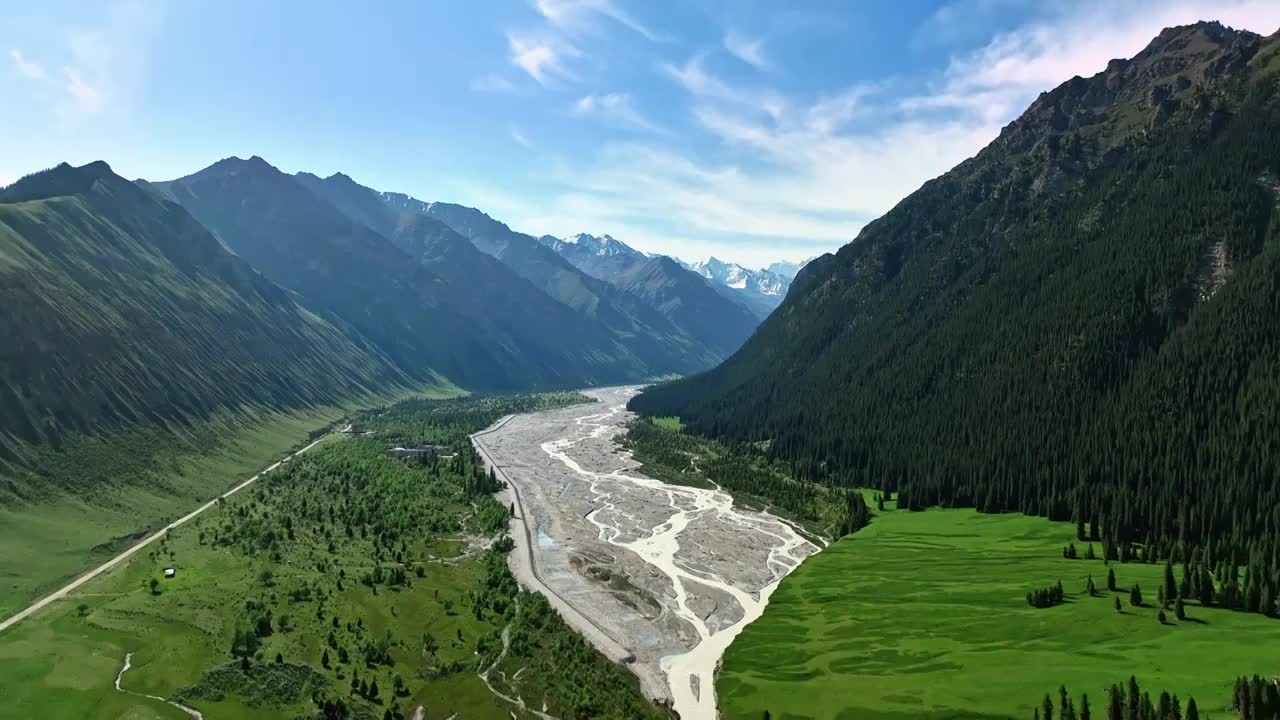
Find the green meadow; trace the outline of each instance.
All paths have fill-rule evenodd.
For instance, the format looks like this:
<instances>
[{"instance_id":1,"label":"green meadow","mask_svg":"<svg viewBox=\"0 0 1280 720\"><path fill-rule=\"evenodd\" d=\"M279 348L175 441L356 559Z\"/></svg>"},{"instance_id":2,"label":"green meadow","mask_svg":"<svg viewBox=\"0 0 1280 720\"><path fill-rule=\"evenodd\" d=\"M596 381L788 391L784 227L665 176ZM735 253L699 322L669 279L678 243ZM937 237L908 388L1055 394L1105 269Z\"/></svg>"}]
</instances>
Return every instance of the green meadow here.
<instances>
[{"instance_id":1,"label":"green meadow","mask_svg":"<svg viewBox=\"0 0 1280 720\"><path fill-rule=\"evenodd\" d=\"M59 588L80 573L118 554L138 539L182 515L305 444L309 433L336 421L356 409L395 400L404 394L364 397L347 403L293 412L267 412L249 409L208 419L197 428L127 431L94 438L70 438L61 449L28 448L24 464L39 470L17 479L25 499L0 498L0 575L0 617L8 617L35 600ZM444 384L423 390L431 397L446 397L462 394L458 388Z\"/></svg>"},{"instance_id":2,"label":"green meadow","mask_svg":"<svg viewBox=\"0 0 1280 720\"><path fill-rule=\"evenodd\" d=\"M338 635L382 638L387 633L415 640L429 627L438 645L431 664L473 661L476 641L499 631L501 617L477 620L468 601L483 571L480 555L452 564L428 560L460 555L466 545L462 532L433 538L414 549L424 573L412 586L373 593L355 580L358 569L370 566L370 544L358 541L339 543L326 560L327 573L348 572L353 578L325 604L324 618L316 618L316 601L299 602L289 597L295 588L313 588L318 572L307 561L318 550L308 544L274 562L268 554L248 555L209 544L207 534L252 502L258 493L243 492L170 534L163 544L87 585L0 637L0 664L9 669L0 680L0 716L62 718L188 717L175 707L131 693L172 697L179 689L196 684L206 670L231 662L232 635L249 601L273 608L277 629L262 641L257 662L274 663L275 655L321 670L323 652L331 653L332 684L346 679L364 664L338 661L338 653L325 643L334 616L339 618ZM441 686L435 697L405 697L402 702L422 701L442 710L467 709L478 718L510 718L505 708L484 687L474 672ZM232 696L222 701L191 703L212 718L293 718L310 703L309 694L288 703L251 706ZM391 698L395 672L410 673L405 667L364 673L382 681L384 695ZM124 694L113 687L127 652L132 654L132 668L123 678ZM180 569L175 578L162 580L163 568L172 565ZM362 630L349 632L345 623L360 620ZM287 616L292 629L280 631L279 617ZM152 578L161 579L157 595L148 587ZM451 504L453 511L463 515L464 507ZM273 574L265 583L261 576L264 570Z\"/></svg>"},{"instance_id":3,"label":"green meadow","mask_svg":"<svg viewBox=\"0 0 1280 720\"><path fill-rule=\"evenodd\" d=\"M1087 692L1096 717L1105 713L1106 688L1135 674L1145 690L1195 697L1203 716L1228 717L1234 678L1246 674L1276 675L1280 649L1280 620L1188 603L1185 622L1167 610L1168 624L1157 622L1156 594L1164 573L1164 565L1063 558L1063 547L1075 540L1075 526L1019 515L984 515L971 510L898 511L891 504L868 527L826 548L782 581L763 616L744 631L727 651L717 687L723 718L775 719L888 720L963 718L1031 718L1034 705L1064 684L1075 698ZM1041 610L1028 606L1025 594L1061 580L1066 591L1066 603ZM1145 606L1130 606L1128 589L1136 582L1144 590ZM1118 593L1106 591L1108 567L1116 570ZM1085 590L1091 576L1099 592L1091 598ZM1082 558L1088 543L1075 542ZM1122 600L1122 612L1115 611L1115 596Z\"/></svg>"}]
</instances>

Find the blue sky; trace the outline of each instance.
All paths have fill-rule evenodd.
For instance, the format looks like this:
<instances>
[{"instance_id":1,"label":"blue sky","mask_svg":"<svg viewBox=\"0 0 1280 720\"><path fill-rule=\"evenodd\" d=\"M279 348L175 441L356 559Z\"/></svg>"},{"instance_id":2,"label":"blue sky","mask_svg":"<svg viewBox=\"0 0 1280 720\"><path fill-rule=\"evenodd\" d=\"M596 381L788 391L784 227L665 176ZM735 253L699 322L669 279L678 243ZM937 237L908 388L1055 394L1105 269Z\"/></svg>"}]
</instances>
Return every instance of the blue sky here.
<instances>
[{"instance_id":1,"label":"blue sky","mask_svg":"<svg viewBox=\"0 0 1280 720\"><path fill-rule=\"evenodd\" d=\"M285 171L345 172L370 187L477 206L516 228L534 234L609 233L641 249L695 259L710 255L754 266L834 250L911 191L983 147L1038 94L1073 76L1099 72L1110 58L1131 56L1163 27L1209 18L1270 35L1280 27L1280 3L1273 0L961 0L874 2L754 2L599 0L308 2L109 0L99 3L48 0L7 8L0 36L0 97L0 184L64 160L76 164L104 158L123 176L166 179L189 174L223 157L260 155Z\"/></svg>"}]
</instances>

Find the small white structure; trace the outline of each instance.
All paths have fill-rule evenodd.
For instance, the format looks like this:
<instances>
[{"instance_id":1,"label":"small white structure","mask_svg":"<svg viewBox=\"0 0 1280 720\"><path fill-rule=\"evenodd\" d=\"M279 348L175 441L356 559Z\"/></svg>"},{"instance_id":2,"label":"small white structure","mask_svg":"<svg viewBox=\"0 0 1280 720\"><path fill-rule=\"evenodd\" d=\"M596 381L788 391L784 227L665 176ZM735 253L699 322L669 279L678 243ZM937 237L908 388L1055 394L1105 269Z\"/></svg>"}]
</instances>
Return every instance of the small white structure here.
<instances>
[{"instance_id":1,"label":"small white structure","mask_svg":"<svg viewBox=\"0 0 1280 720\"><path fill-rule=\"evenodd\" d=\"M168 567L163 570L164 578L171 578L175 577L176 573L176 568L172 567Z\"/></svg>"},{"instance_id":2,"label":"small white structure","mask_svg":"<svg viewBox=\"0 0 1280 720\"><path fill-rule=\"evenodd\" d=\"M415 448L395 447L388 448L386 452L389 456L401 458L411 458L429 460L439 456L443 455L443 451L447 451L451 448L444 446L423 445Z\"/></svg>"}]
</instances>

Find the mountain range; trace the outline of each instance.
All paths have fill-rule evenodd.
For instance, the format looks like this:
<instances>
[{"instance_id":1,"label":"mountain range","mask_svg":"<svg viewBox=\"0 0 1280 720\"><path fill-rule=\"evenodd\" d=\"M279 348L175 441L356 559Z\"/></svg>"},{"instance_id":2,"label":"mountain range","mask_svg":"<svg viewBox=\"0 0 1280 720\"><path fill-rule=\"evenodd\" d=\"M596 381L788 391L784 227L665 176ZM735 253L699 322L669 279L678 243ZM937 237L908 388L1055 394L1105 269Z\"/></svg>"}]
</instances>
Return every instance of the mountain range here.
<instances>
[{"instance_id":1,"label":"mountain range","mask_svg":"<svg viewBox=\"0 0 1280 720\"><path fill-rule=\"evenodd\" d=\"M301 407L359 394L374 388L411 385L415 379L384 350L335 319L308 309L296 296L265 277L244 258L228 252L210 232L182 208L114 174L106 163L96 162L76 169L66 164L27 177L0 192L0 281L9 311L0 320L6 340L0 352L0 423L0 468L23 462L22 447L37 445L58 447L71 435L142 425L178 427L212 414L251 406ZM39 490L7 483L3 490L22 495Z\"/></svg>"},{"instance_id":2,"label":"mountain range","mask_svg":"<svg viewBox=\"0 0 1280 720\"><path fill-rule=\"evenodd\" d=\"M804 263L775 263L782 274L765 269L753 270L712 258L690 264L671 257L678 268L690 271L704 278L712 289L725 298L743 306L759 319L767 317L781 302L795 274ZM546 235L538 238L539 242L558 253L580 270L596 278L610 282L628 282L623 277L659 256L644 253L607 234L598 236L582 233L562 238ZM654 263L647 274L652 277L663 272L679 273L667 263Z\"/></svg>"},{"instance_id":3,"label":"mountain range","mask_svg":"<svg viewBox=\"0 0 1280 720\"><path fill-rule=\"evenodd\" d=\"M257 156L224 160L171 182L125 181L101 161L77 168L65 164L31 175L0 191L0 275L12 306L23 310L5 317L4 381L0 386L0 459L12 477L24 466L28 447L51 447L106 431L197 426L209 417L246 408L306 408L393 389L450 384L482 392L622 383L706 370L736 350L754 330L760 318L669 258L647 256L607 236L550 244L512 229L476 209L374 190L340 173L323 178L308 173L286 174ZM4 489L14 495L31 495L35 486L10 480ZM594 264L573 249L603 249Z\"/></svg>"}]
</instances>

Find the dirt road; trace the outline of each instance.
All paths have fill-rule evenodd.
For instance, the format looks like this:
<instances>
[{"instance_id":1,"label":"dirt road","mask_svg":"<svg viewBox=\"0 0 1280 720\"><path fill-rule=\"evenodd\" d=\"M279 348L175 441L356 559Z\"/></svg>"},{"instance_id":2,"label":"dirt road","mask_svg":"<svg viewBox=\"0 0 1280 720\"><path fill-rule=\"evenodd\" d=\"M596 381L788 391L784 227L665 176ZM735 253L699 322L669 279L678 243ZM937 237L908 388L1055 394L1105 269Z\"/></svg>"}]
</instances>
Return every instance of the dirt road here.
<instances>
[{"instance_id":1,"label":"dirt road","mask_svg":"<svg viewBox=\"0 0 1280 720\"><path fill-rule=\"evenodd\" d=\"M219 500L233 495L289 460L308 451L324 440L326 435L318 439L284 459L269 466L255 475L142 540L106 562L82 575L64 587L34 603L30 606L0 623L0 632L4 631L32 615L51 603L63 598L76 589L103 573L118 565L163 536L169 531L184 524L216 504Z\"/></svg>"}]
</instances>

